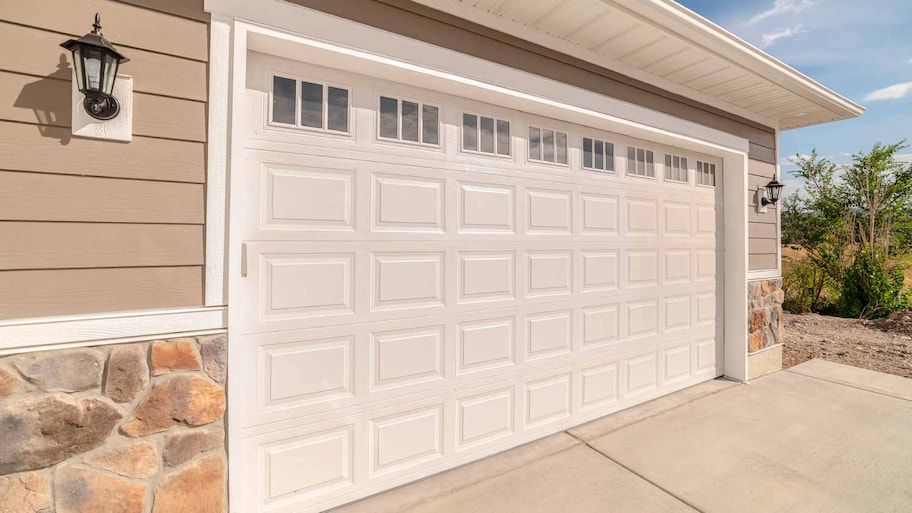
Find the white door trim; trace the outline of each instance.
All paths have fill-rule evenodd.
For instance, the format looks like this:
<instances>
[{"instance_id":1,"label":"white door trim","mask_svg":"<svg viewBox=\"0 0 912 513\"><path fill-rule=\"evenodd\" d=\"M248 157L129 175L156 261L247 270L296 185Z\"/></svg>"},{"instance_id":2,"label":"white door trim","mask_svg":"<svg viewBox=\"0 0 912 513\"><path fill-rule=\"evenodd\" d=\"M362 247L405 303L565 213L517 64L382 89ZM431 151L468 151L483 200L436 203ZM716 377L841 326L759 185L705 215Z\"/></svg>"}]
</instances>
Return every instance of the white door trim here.
<instances>
[{"instance_id":1,"label":"white door trim","mask_svg":"<svg viewBox=\"0 0 912 513\"><path fill-rule=\"evenodd\" d=\"M359 73L468 97L544 116L561 119L716 156L724 160L724 293L726 298L724 324L723 373L733 379L747 380L747 311L748 223L746 202L748 150L747 140L678 118L534 75L307 9L275 1L250 5L240 0L206 0L206 10L213 12L212 32L231 37L212 37L211 60L230 59L231 86L226 104L210 103L210 132L219 134L222 126L227 137L209 140L209 145L223 145L229 174L234 162L242 162L242 143L245 126L245 88L249 49L335 68L357 69ZM229 222L228 266L228 305L240 304L241 249L236 227ZM240 480L240 419L229 417L230 480ZM242 488L239 483L228 488L232 513L240 510ZM229 331L240 327L241 310L229 307ZM249 206L229 201L229 218L243 215ZM229 379L229 397L240 397L244 383ZM229 367L241 366L240 351L229 351ZM226 109L228 117L211 115L220 108ZM239 177L230 175L229 184L237 185ZM242 18L279 28L271 28L236 18Z\"/></svg>"},{"instance_id":2,"label":"white door trim","mask_svg":"<svg viewBox=\"0 0 912 513\"><path fill-rule=\"evenodd\" d=\"M194 336L222 332L227 328L226 307L209 307L151 310L100 314L48 317L0 322L0 355L30 351L94 345L122 343L182 336Z\"/></svg>"}]
</instances>

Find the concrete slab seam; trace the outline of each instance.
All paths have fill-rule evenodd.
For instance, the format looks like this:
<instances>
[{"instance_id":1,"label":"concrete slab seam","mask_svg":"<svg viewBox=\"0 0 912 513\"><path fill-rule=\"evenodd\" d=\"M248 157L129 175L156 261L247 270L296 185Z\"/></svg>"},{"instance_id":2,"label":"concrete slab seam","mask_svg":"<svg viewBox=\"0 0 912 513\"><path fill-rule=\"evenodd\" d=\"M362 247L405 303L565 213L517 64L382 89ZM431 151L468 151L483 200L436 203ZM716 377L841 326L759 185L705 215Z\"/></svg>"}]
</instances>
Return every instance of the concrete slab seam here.
<instances>
[{"instance_id":1,"label":"concrete slab seam","mask_svg":"<svg viewBox=\"0 0 912 513\"><path fill-rule=\"evenodd\" d=\"M831 383L862 391L863 391L907 402L912 402L910 399L871 389L858 386L843 382L807 374L790 369L786 369L783 371L796 375L825 382Z\"/></svg>"},{"instance_id":2,"label":"concrete slab seam","mask_svg":"<svg viewBox=\"0 0 912 513\"><path fill-rule=\"evenodd\" d=\"M587 447L606 459L616 464L622 468L670 496L696 512L701 513L705 513L705 512L688 501L674 493L664 488L648 478L609 456L583 440L570 433L566 433L578 440Z\"/></svg>"}]
</instances>

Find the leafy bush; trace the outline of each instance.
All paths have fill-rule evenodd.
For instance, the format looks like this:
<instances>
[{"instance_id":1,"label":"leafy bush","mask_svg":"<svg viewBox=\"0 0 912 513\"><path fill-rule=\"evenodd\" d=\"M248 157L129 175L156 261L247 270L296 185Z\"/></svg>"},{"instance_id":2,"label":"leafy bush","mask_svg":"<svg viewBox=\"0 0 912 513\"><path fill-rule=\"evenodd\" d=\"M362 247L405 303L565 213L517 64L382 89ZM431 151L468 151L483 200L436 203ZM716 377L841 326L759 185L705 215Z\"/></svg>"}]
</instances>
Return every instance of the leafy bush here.
<instances>
[{"instance_id":1,"label":"leafy bush","mask_svg":"<svg viewBox=\"0 0 912 513\"><path fill-rule=\"evenodd\" d=\"M811 261L807 258L783 266L783 288L785 295L783 308L792 313L820 312L832 308L832 303L828 289L828 281L825 273Z\"/></svg>"},{"instance_id":2,"label":"leafy bush","mask_svg":"<svg viewBox=\"0 0 912 513\"><path fill-rule=\"evenodd\" d=\"M904 284L904 274L902 269L890 267L884 259L860 251L855 257L853 264L846 270L838 303L838 310L841 316L875 318L884 317L896 311L907 309L910 303L909 293Z\"/></svg>"}]
</instances>

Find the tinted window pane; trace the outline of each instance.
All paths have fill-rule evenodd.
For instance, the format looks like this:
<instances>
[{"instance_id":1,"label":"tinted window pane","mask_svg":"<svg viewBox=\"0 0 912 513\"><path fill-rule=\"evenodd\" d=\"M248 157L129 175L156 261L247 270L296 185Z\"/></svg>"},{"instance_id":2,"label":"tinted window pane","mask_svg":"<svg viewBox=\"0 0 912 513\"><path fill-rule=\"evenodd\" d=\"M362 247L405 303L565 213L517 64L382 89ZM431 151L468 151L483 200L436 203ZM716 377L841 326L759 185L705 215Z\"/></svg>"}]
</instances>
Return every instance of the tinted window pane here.
<instances>
[{"instance_id":1,"label":"tinted window pane","mask_svg":"<svg viewBox=\"0 0 912 513\"><path fill-rule=\"evenodd\" d=\"M295 80L275 76L273 79L273 101L272 118L274 122L281 123L294 124L295 120L295 94L296 84Z\"/></svg>"},{"instance_id":2,"label":"tinted window pane","mask_svg":"<svg viewBox=\"0 0 912 513\"><path fill-rule=\"evenodd\" d=\"M401 106L402 110L401 115L402 126L401 131L402 140L417 142L419 141L419 107L417 103L402 101Z\"/></svg>"},{"instance_id":3,"label":"tinted window pane","mask_svg":"<svg viewBox=\"0 0 912 513\"><path fill-rule=\"evenodd\" d=\"M348 132L348 98L349 94L348 90L339 88L328 87L328 120L327 129L337 131Z\"/></svg>"},{"instance_id":4,"label":"tinted window pane","mask_svg":"<svg viewBox=\"0 0 912 513\"><path fill-rule=\"evenodd\" d=\"M529 129L529 158L533 160L541 160L541 130L537 128L531 127Z\"/></svg>"},{"instance_id":5,"label":"tinted window pane","mask_svg":"<svg viewBox=\"0 0 912 513\"><path fill-rule=\"evenodd\" d=\"M636 164L636 149L633 147L628 147L627 156L627 174L635 174Z\"/></svg>"},{"instance_id":6,"label":"tinted window pane","mask_svg":"<svg viewBox=\"0 0 912 513\"><path fill-rule=\"evenodd\" d=\"M563 133L556 133L556 158L558 163L564 164L568 164L567 139L567 134Z\"/></svg>"},{"instance_id":7,"label":"tinted window pane","mask_svg":"<svg viewBox=\"0 0 912 513\"><path fill-rule=\"evenodd\" d=\"M436 145L439 144L439 115L438 108L433 106L423 105L422 122L423 127L422 140L423 143Z\"/></svg>"},{"instance_id":8,"label":"tinted window pane","mask_svg":"<svg viewBox=\"0 0 912 513\"><path fill-rule=\"evenodd\" d=\"M380 101L380 116L379 133L380 137L398 139L398 100L381 96Z\"/></svg>"},{"instance_id":9,"label":"tinted window pane","mask_svg":"<svg viewBox=\"0 0 912 513\"><path fill-rule=\"evenodd\" d=\"M302 102L301 109L301 125L307 127L323 128L323 85L303 82L301 84L301 98Z\"/></svg>"},{"instance_id":10,"label":"tinted window pane","mask_svg":"<svg viewBox=\"0 0 912 513\"><path fill-rule=\"evenodd\" d=\"M550 162L554 162L555 158L554 143L555 145L554 136L554 132L549 130L543 130L542 146L543 148L543 160Z\"/></svg>"},{"instance_id":11,"label":"tinted window pane","mask_svg":"<svg viewBox=\"0 0 912 513\"><path fill-rule=\"evenodd\" d=\"M646 176L655 177L654 164L654 159L653 152L649 151L645 151L646 155L645 154L646 160Z\"/></svg>"},{"instance_id":12,"label":"tinted window pane","mask_svg":"<svg viewBox=\"0 0 912 513\"><path fill-rule=\"evenodd\" d=\"M508 121L498 120L497 123L497 153L501 155L510 156L510 125Z\"/></svg>"},{"instance_id":13,"label":"tinted window pane","mask_svg":"<svg viewBox=\"0 0 912 513\"><path fill-rule=\"evenodd\" d=\"M481 117L480 128L480 151L487 153L494 153L494 120L491 118Z\"/></svg>"},{"instance_id":14,"label":"tinted window pane","mask_svg":"<svg viewBox=\"0 0 912 513\"><path fill-rule=\"evenodd\" d=\"M601 141L595 141L595 169L605 169L605 143Z\"/></svg>"},{"instance_id":15,"label":"tinted window pane","mask_svg":"<svg viewBox=\"0 0 912 513\"><path fill-rule=\"evenodd\" d=\"M592 139L584 138L583 141L583 167L589 168L593 168L593 143Z\"/></svg>"},{"instance_id":16,"label":"tinted window pane","mask_svg":"<svg viewBox=\"0 0 912 513\"><path fill-rule=\"evenodd\" d=\"M477 116L468 114L463 114L463 149L467 150L476 151L478 150L478 136L477 132L478 126L478 120Z\"/></svg>"},{"instance_id":17,"label":"tinted window pane","mask_svg":"<svg viewBox=\"0 0 912 513\"><path fill-rule=\"evenodd\" d=\"M609 171L614 171L614 149L612 143L604 142L605 152L605 162L606 164L605 169Z\"/></svg>"}]
</instances>

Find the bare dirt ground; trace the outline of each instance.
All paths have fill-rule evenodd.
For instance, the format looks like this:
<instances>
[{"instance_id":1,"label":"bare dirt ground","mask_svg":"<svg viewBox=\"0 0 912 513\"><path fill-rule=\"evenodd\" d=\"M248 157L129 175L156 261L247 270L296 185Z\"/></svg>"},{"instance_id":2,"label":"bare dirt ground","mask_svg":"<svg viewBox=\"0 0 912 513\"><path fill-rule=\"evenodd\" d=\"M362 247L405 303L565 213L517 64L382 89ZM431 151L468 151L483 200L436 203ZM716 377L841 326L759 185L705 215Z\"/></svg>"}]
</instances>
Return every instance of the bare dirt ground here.
<instances>
[{"instance_id":1,"label":"bare dirt ground","mask_svg":"<svg viewBox=\"0 0 912 513\"><path fill-rule=\"evenodd\" d=\"M912 378L912 335L899 331L881 331L871 322L810 314L785 314L785 334L783 358L783 367L787 368L814 358L818 358L834 362Z\"/></svg>"}]
</instances>

